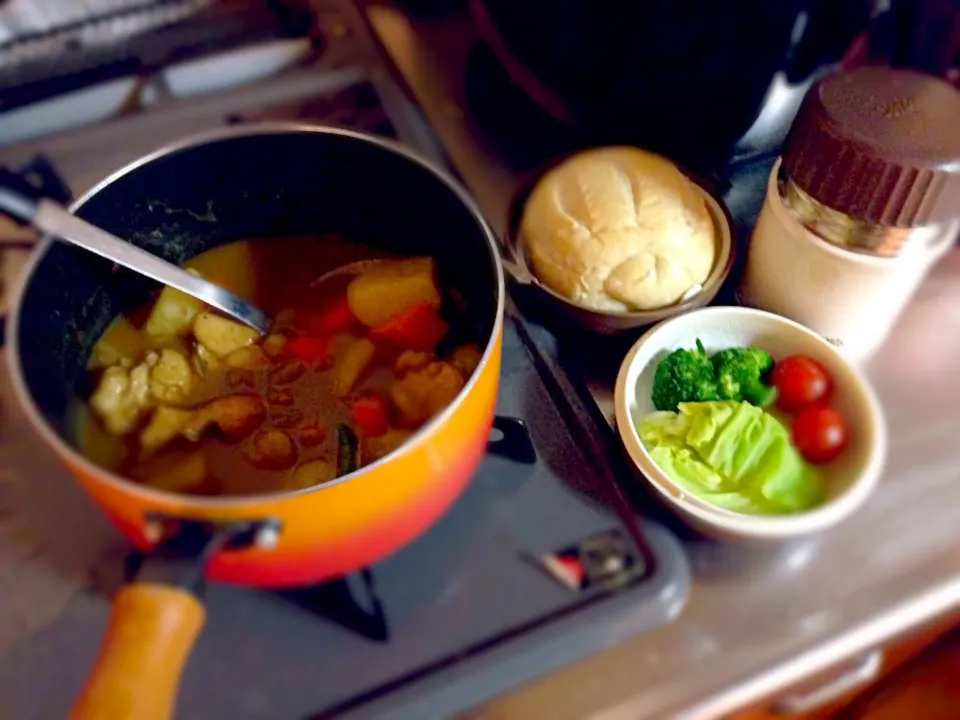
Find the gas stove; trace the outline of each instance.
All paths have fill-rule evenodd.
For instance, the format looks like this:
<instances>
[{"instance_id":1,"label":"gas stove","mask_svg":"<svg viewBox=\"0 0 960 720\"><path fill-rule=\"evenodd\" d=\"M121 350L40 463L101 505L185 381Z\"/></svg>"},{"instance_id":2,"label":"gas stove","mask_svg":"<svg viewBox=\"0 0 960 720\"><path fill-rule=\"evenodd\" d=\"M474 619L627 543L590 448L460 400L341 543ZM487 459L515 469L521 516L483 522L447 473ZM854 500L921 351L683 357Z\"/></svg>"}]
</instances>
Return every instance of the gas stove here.
<instances>
[{"instance_id":1,"label":"gas stove","mask_svg":"<svg viewBox=\"0 0 960 720\"><path fill-rule=\"evenodd\" d=\"M527 323L511 303L506 321L498 414L487 455L466 493L434 528L396 555L350 576L318 586L273 592L215 584L207 592L207 625L185 671L178 712L181 717L282 718L437 718L454 716L544 674L671 620L684 607L690 574L678 541L659 525L636 514L619 490L612 434L581 383L558 362L554 338L542 328ZM92 663L109 611L109 595L122 581L130 550L32 434L8 392L3 394L0 415L0 619L0 654L0 698L21 717L63 717ZM311 61L220 90L162 101L91 125L0 147L0 163L17 164L40 152L50 160L77 195L108 172L175 137L225 124L274 120L345 125L396 138L441 164L444 159L420 114L390 78L352 5L324 2L322 51Z\"/></svg>"}]
</instances>

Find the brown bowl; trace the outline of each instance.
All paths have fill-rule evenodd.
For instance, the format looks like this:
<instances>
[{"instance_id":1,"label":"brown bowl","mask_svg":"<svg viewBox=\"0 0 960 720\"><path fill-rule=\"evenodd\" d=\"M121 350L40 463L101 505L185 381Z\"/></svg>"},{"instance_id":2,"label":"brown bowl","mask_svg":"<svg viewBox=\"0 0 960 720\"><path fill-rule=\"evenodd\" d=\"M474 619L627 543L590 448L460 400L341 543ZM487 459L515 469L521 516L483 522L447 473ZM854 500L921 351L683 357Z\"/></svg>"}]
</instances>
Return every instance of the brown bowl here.
<instances>
[{"instance_id":1,"label":"brown bowl","mask_svg":"<svg viewBox=\"0 0 960 720\"><path fill-rule=\"evenodd\" d=\"M684 172L702 194L713 223L716 248L714 264L700 291L690 297L674 304L646 311L612 312L598 310L578 304L541 283L531 269L518 232L525 204L535 186L546 173L577 153L572 153L553 160L520 180L509 207L503 253L503 265L512 281L529 291L545 314L552 320L571 320L583 329L601 334L614 335L649 326L668 318L709 304L716 296L730 272L734 259L733 223L726 205L695 176Z\"/></svg>"}]
</instances>

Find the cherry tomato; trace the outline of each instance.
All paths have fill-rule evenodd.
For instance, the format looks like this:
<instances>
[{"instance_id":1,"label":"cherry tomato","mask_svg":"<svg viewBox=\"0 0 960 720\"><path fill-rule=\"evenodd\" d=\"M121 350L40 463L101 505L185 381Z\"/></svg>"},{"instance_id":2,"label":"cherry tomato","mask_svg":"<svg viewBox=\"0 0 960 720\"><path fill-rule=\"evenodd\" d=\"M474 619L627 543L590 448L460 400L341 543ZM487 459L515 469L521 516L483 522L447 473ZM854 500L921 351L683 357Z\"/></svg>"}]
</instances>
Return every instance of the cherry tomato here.
<instances>
[{"instance_id":1,"label":"cherry tomato","mask_svg":"<svg viewBox=\"0 0 960 720\"><path fill-rule=\"evenodd\" d=\"M823 464L831 461L839 455L847 444L848 436L846 424L842 416L832 408L825 406L811 406L794 418L792 429L793 442L805 459L814 464Z\"/></svg>"},{"instance_id":2,"label":"cherry tomato","mask_svg":"<svg viewBox=\"0 0 960 720\"><path fill-rule=\"evenodd\" d=\"M345 294L335 301L327 303L322 309L297 322L304 325L312 335L331 335L348 332L357 324L357 320L349 306L347 298Z\"/></svg>"},{"instance_id":3,"label":"cherry tomato","mask_svg":"<svg viewBox=\"0 0 960 720\"><path fill-rule=\"evenodd\" d=\"M808 357L800 355L790 355L775 363L770 376L770 382L778 391L777 405L789 413L797 413L812 405L824 403L828 398L832 390L832 380L824 368L816 361Z\"/></svg>"}]
</instances>

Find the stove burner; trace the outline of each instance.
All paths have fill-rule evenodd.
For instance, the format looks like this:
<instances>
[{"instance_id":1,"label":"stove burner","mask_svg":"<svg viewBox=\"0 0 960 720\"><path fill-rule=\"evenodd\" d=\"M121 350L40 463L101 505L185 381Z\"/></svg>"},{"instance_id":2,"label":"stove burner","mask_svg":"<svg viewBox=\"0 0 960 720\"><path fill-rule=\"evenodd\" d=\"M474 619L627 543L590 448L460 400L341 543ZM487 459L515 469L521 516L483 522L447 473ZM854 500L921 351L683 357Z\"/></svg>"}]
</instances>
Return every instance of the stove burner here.
<instances>
[{"instance_id":1,"label":"stove burner","mask_svg":"<svg viewBox=\"0 0 960 720\"><path fill-rule=\"evenodd\" d=\"M643 575L645 570L643 563L638 561L627 539L617 530L587 538L579 547L579 559L590 584L601 584L611 589L624 584L635 575Z\"/></svg>"}]
</instances>

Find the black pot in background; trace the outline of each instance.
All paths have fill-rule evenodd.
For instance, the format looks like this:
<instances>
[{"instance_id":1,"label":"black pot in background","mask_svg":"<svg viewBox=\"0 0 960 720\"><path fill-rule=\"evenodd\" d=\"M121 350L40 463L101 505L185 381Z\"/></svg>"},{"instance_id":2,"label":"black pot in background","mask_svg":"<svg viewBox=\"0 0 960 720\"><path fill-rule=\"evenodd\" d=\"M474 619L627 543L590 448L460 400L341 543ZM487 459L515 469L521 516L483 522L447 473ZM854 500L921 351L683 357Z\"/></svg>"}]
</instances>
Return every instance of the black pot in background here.
<instances>
[{"instance_id":1,"label":"black pot in background","mask_svg":"<svg viewBox=\"0 0 960 720\"><path fill-rule=\"evenodd\" d=\"M595 144L627 142L654 150L702 173L715 170L735 153L737 141L751 128L778 83L776 104L786 107L774 120L785 129L792 120L791 103L781 103L785 90L795 91L797 104L813 74L840 58L854 37L868 25L874 8L873 0L647 0L636 2L609 0L473 0L474 14L483 35L518 84L555 116L587 131ZM779 135L772 127L767 144L775 144Z\"/></svg>"}]
</instances>

